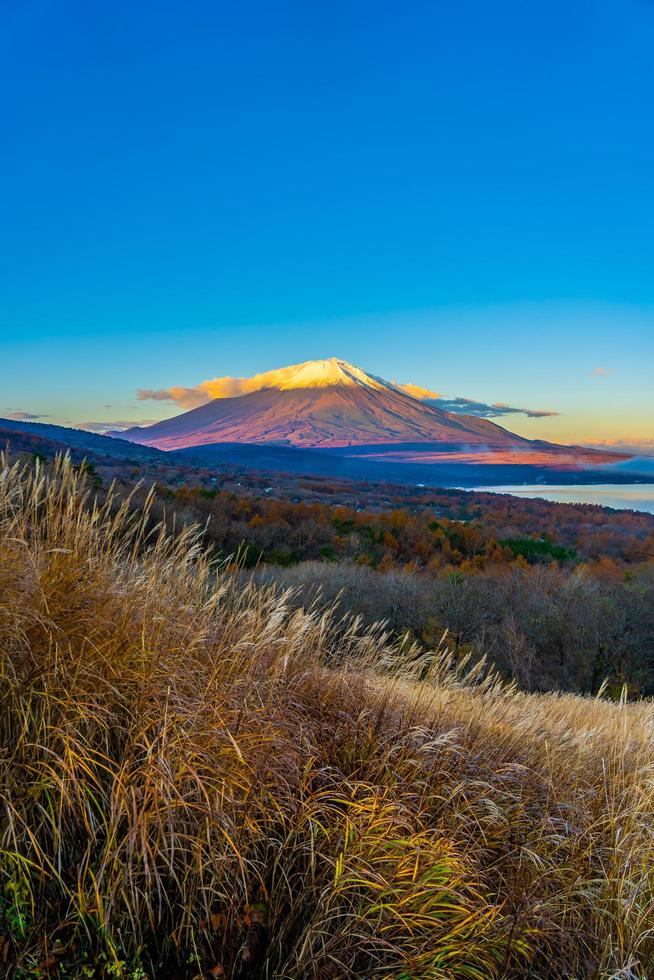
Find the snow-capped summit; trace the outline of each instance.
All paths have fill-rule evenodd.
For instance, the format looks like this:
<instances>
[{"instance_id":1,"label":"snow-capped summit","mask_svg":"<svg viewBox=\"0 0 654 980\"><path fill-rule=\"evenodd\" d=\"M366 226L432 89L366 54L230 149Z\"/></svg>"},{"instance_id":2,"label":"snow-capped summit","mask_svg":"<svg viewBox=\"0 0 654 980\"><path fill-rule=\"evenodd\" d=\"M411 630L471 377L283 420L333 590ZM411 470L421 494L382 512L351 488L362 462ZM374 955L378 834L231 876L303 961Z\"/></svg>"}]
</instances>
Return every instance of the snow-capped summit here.
<instances>
[{"instance_id":1,"label":"snow-capped summit","mask_svg":"<svg viewBox=\"0 0 654 980\"><path fill-rule=\"evenodd\" d=\"M256 375L256 379L260 384L260 388L273 388L284 391L313 388L324 388L336 385L361 386L380 391L389 385L348 362L335 357L325 359L313 360Z\"/></svg>"}]
</instances>

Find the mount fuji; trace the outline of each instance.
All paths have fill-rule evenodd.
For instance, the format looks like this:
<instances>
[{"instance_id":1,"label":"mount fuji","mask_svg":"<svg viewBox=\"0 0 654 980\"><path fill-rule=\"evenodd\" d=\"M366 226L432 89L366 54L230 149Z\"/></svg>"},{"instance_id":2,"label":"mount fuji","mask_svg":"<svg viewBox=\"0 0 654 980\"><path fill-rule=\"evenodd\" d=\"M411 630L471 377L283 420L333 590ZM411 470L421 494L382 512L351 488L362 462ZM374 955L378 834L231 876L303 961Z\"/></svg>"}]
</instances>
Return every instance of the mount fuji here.
<instances>
[{"instance_id":1,"label":"mount fuji","mask_svg":"<svg viewBox=\"0 0 654 980\"><path fill-rule=\"evenodd\" d=\"M248 379L231 379L226 393L182 414L146 427L135 427L110 435L163 450L194 450L238 444L262 447L327 451L331 454L401 463L514 464L567 470L620 461L619 455L523 438L484 418L445 411L414 386L400 386L371 374L342 359L331 357L268 371Z\"/></svg>"},{"instance_id":2,"label":"mount fuji","mask_svg":"<svg viewBox=\"0 0 654 980\"><path fill-rule=\"evenodd\" d=\"M145 427L134 427L121 433L122 438L169 450L222 442L267 443L307 448L332 448L374 444L421 443L439 443L502 447L528 445L528 441L485 419L446 412L407 393L394 384L372 375L343 360L329 357L264 373L251 380L244 394L218 398L173 418Z\"/></svg>"}]
</instances>

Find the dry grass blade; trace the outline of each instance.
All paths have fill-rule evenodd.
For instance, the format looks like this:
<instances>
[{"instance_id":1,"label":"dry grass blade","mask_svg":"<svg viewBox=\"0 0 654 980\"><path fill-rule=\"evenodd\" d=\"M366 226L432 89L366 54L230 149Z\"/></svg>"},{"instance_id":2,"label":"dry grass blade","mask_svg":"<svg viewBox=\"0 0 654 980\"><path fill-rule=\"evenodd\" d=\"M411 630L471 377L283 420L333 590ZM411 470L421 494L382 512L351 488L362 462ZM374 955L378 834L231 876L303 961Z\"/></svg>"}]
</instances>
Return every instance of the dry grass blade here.
<instances>
[{"instance_id":1,"label":"dry grass blade","mask_svg":"<svg viewBox=\"0 0 654 980\"><path fill-rule=\"evenodd\" d=\"M390 978L645 977L654 973L654 769L652 704L519 694L481 665L457 662L443 650L425 656L329 609L294 609L289 596L213 568L193 527L171 534L112 493L100 506L89 497L84 480L64 457L52 468L0 464L0 969L17 976L230 977L386 977Z\"/></svg>"}]
</instances>

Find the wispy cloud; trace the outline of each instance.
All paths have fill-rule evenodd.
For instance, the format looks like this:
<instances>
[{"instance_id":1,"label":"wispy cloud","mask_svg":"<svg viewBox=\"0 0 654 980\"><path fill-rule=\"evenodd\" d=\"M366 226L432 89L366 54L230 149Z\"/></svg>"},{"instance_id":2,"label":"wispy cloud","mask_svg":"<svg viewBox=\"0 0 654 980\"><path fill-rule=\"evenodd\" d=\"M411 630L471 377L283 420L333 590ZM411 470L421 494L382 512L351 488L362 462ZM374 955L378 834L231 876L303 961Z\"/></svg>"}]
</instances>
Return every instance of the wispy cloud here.
<instances>
[{"instance_id":1,"label":"wispy cloud","mask_svg":"<svg viewBox=\"0 0 654 980\"><path fill-rule=\"evenodd\" d=\"M41 419L49 418L50 416L43 413L35 413L19 410L4 413L5 418L16 421L33 421Z\"/></svg>"},{"instance_id":2,"label":"wispy cloud","mask_svg":"<svg viewBox=\"0 0 654 980\"><path fill-rule=\"evenodd\" d=\"M439 394L411 384L395 384L398 389L426 403L448 412L456 414L462 414L485 418L493 418L516 414L523 414L530 418L552 417L558 415L557 411L523 408L499 402L490 404L475 400L461 397L449 398Z\"/></svg>"},{"instance_id":3,"label":"wispy cloud","mask_svg":"<svg viewBox=\"0 0 654 980\"><path fill-rule=\"evenodd\" d=\"M175 403L187 408L196 407L196 405L202 404L209 400L208 396L204 393L200 393L199 386L195 388L186 388L178 386L174 386L169 388L153 389L149 388L143 388L137 389L136 396L139 401L151 400L154 401Z\"/></svg>"},{"instance_id":4,"label":"wispy cloud","mask_svg":"<svg viewBox=\"0 0 654 980\"><path fill-rule=\"evenodd\" d=\"M637 455L641 455L654 456L654 437L634 438L625 437L621 438L617 438L598 440L588 440L583 444L593 448L607 449Z\"/></svg>"},{"instance_id":5,"label":"wispy cloud","mask_svg":"<svg viewBox=\"0 0 654 980\"><path fill-rule=\"evenodd\" d=\"M97 421L90 421L75 423L75 427L91 432L102 434L109 431L123 431L136 426L146 427L153 424L158 420L150 419L139 419L135 420Z\"/></svg>"},{"instance_id":6,"label":"wispy cloud","mask_svg":"<svg viewBox=\"0 0 654 980\"><path fill-rule=\"evenodd\" d=\"M598 377L596 378L605 377L610 377L612 373L612 369L601 366L597 366L591 373L591 377Z\"/></svg>"},{"instance_id":7,"label":"wispy cloud","mask_svg":"<svg viewBox=\"0 0 654 980\"><path fill-rule=\"evenodd\" d=\"M496 403L490 404L461 397L449 399L444 397L436 400L430 400L430 403L443 410L453 413L471 415L484 418L493 418L516 414L522 414L530 418L556 417L559 413L553 410L533 409L514 406L503 403Z\"/></svg>"}]
</instances>

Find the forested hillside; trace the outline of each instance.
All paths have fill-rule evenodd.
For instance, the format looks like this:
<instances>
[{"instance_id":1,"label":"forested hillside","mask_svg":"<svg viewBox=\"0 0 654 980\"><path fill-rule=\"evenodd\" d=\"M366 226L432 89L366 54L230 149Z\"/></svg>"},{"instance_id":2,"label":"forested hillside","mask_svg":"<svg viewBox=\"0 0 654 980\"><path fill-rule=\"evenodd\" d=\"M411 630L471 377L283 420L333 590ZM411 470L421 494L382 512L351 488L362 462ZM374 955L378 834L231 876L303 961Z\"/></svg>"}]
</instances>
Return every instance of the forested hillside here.
<instances>
[{"instance_id":1,"label":"forested hillside","mask_svg":"<svg viewBox=\"0 0 654 980\"><path fill-rule=\"evenodd\" d=\"M488 657L505 679L514 679L527 691L564 690L594 694L606 680L613 694L626 687L629 696L654 695L654 515L578 504L560 504L496 494L376 484L265 474L250 470L191 468L170 455L134 446L155 456L146 464L75 450L74 461L95 493L104 499L113 480L120 499L130 498L134 511L143 507L156 480L155 495L149 504L152 522L162 521L178 531L193 523L202 526L202 543L218 567L226 563L241 573L249 569L260 579L294 587L297 603L335 601L370 624L384 620L393 635L429 648L441 639L457 656ZM26 444L14 441L15 458L54 460L57 446L28 433ZM101 448L116 441L94 436Z\"/></svg>"},{"instance_id":2,"label":"forested hillside","mask_svg":"<svg viewBox=\"0 0 654 980\"><path fill-rule=\"evenodd\" d=\"M423 496L399 498L390 509L353 507L324 503L303 503L188 488L161 490L154 507L159 516L203 525L205 542L219 561L235 554L237 568L257 567L256 579L294 587L298 603L339 601L340 607L372 623L384 620L394 634L431 647L443 637L456 656L487 656L507 679L515 679L525 690L568 690L594 694L605 681L618 694L625 685L632 696L654 693L654 515L581 505L558 504L490 494L449 494L425 491Z\"/></svg>"}]
</instances>

